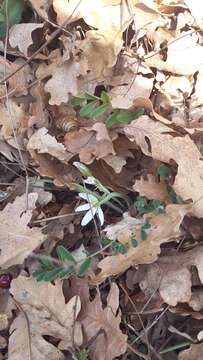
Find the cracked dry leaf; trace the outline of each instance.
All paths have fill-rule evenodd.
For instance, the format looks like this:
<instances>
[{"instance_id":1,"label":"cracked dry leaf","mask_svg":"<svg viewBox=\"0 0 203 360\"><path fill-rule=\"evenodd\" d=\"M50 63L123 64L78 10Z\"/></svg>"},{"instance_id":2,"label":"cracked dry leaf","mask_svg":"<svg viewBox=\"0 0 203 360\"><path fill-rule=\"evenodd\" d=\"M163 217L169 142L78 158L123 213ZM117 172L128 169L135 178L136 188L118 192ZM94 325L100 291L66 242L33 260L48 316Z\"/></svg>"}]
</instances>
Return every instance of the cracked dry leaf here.
<instances>
[{"instance_id":1,"label":"cracked dry leaf","mask_svg":"<svg viewBox=\"0 0 203 360\"><path fill-rule=\"evenodd\" d=\"M139 145L144 154L162 162L169 163L172 159L177 163L178 167L174 183L172 186L174 190L184 201L191 200L193 201L192 212L194 216L202 217L203 209L203 164L199 150L195 144L188 135L184 136L180 136L173 130L165 125L158 122L155 122L147 116L143 116L124 127L124 132L131 141L135 141L137 145Z\"/></svg>"},{"instance_id":2,"label":"cracked dry leaf","mask_svg":"<svg viewBox=\"0 0 203 360\"><path fill-rule=\"evenodd\" d=\"M133 191L138 192L141 196L145 196L145 197L150 200L157 199L164 202L169 202L170 198L169 198L166 186L166 184L162 178L158 183L154 175L148 174L146 180L143 176L138 180L136 180L134 185L133 186Z\"/></svg>"},{"instance_id":3,"label":"cracked dry leaf","mask_svg":"<svg viewBox=\"0 0 203 360\"><path fill-rule=\"evenodd\" d=\"M33 43L32 33L37 29L39 29L43 28L44 24L32 23L23 23L19 24L13 25L9 31L9 42L12 48L18 47L19 50L27 57L28 57L28 50L29 48Z\"/></svg>"},{"instance_id":4,"label":"cracked dry leaf","mask_svg":"<svg viewBox=\"0 0 203 360\"><path fill-rule=\"evenodd\" d=\"M117 311L119 307L119 291L118 287L116 283L112 283L107 299L107 306L103 309L99 291L93 301L87 301L85 305L85 310L80 320L83 326L84 330L84 335L87 341L90 341L99 331L104 330L97 337L90 348L90 358L100 360L111 360L125 353L127 346L127 335L123 334L120 328L121 318L121 314L120 309L117 315Z\"/></svg>"},{"instance_id":5,"label":"cracked dry leaf","mask_svg":"<svg viewBox=\"0 0 203 360\"><path fill-rule=\"evenodd\" d=\"M29 324L31 352L33 360L64 360L64 355L60 350L69 348L73 346L72 342L74 337L74 342L76 346L81 346L83 340L81 326L76 320L81 308L80 298L77 296L72 297L66 304L63 293L61 280L54 285L50 283L37 283L32 277L28 278L20 275L18 278L13 280L11 286L10 291L14 298L20 305L28 318ZM25 317L21 312L11 325L9 343L9 360L24 359L26 354L29 359L29 351L26 333L27 330L24 321ZM43 338L46 334L60 341L57 347Z\"/></svg>"},{"instance_id":6,"label":"cracked dry leaf","mask_svg":"<svg viewBox=\"0 0 203 360\"><path fill-rule=\"evenodd\" d=\"M128 223L127 217L118 224L107 226L106 230L108 238L112 240L116 239L120 242L129 244L128 252L125 255L121 254L108 256L99 262L97 266L102 270L92 281L93 284L98 284L104 281L109 276L118 274L127 270L130 266L134 266L140 264L149 264L157 260L158 256L160 253L160 245L165 242L173 241L178 238L181 234L180 226L185 215L185 214L189 212L190 206L186 205L179 205L171 204L166 207L166 213L157 215L154 214L146 216L151 226L148 234L146 240L141 240L141 228L142 224L138 224L137 220L129 217L130 225ZM132 247L131 242L132 237L136 239L139 245L136 248ZM135 225L133 227L133 220Z\"/></svg>"},{"instance_id":7,"label":"cracked dry leaf","mask_svg":"<svg viewBox=\"0 0 203 360\"><path fill-rule=\"evenodd\" d=\"M47 130L44 126L43 128L38 129L30 138L27 145L27 149L30 150L36 150L40 154L46 153L56 158L61 161L69 161L72 156L73 155L71 155L67 153L66 149L62 143L57 142L56 138L48 133L48 128Z\"/></svg>"},{"instance_id":8,"label":"cracked dry leaf","mask_svg":"<svg viewBox=\"0 0 203 360\"><path fill-rule=\"evenodd\" d=\"M45 239L45 235L43 235L40 228L35 227L31 228L27 226L32 216L32 210L35 209L35 204L38 197L38 193L29 193L28 196L28 209L25 213L26 203L26 194L16 198L13 203L8 203L4 209L0 213L0 249L1 253L0 260L0 266L5 268L9 267L13 265L22 264L25 258L30 254L39 246L43 243Z\"/></svg>"}]
</instances>

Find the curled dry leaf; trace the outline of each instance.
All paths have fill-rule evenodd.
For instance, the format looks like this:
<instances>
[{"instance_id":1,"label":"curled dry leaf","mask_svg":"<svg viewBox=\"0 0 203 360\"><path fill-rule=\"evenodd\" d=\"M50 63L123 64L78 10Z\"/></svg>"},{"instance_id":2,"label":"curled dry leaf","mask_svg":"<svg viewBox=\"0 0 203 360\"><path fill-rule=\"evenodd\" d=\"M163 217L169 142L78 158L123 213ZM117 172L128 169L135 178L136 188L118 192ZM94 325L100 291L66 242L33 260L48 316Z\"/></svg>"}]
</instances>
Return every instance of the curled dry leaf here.
<instances>
[{"instance_id":1,"label":"curled dry leaf","mask_svg":"<svg viewBox=\"0 0 203 360\"><path fill-rule=\"evenodd\" d=\"M156 181L156 179L153 175L149 174L145 180L142 176L140 180L136 180L136 181L133 187L133 190L137 192L142 196L144 196L148 199L150 200L157 199L164 202L169 202L169 198L166 186L164 180Z\"/></svg>"},{"instance_id":2,"label":"curled dry leaf","mask_svg":"<svg viewBox=\"0 0 203 360\"><path fill-rule=\"evenodd\" d=\"M32 33L37 29L39 29L43 28L44 24L34 23L20 23L22 24L17 24L12 26L9 32L9 40L11 47L15 48L16 46L27 58L29 48L33 43Z\"/></svg>"},{"instance_id":3,"label":"curled dry leaf","mask_svg":"<svg viewBox=\"0 0 203 360\"><path fill-rule=\"evenodd\" d=\"M200 153L197 147L188 135L181 137L173 130L165 125L158 122L155 122L147 116L141 116L139 119L124 127L124 131L129 139L136 142L136 144L140 146L144 154L169 164L172 158L177 163L178 167L177 174L173 186L174 191L184 200L193 200L192 213L198 217L202 217L203 207L203 165Z\"/></svg>"},{"instance_id":4,"label":"curled dry leaf","mask_svg":"<svg viewBox=\"0 0 203 360\"><path fill-rule=\"evenodd\" d=\"M31 354L33 360L43 360L47 359L56 360L61 360L65 358L59 349L67 349L72 347L74 342L76 346L80 346L83 340L81 326L76 320L81 308L80 298L77 296L72 297L66 304L62 289L62 282L60 281L53 285L50 283L38 283L32 278L27 278L21 275L17 279L13 280L10 291L16 301L20 304L28 319L29 323ZM26 317L21 313L13 322L10 330L11 334L9 340L9 359L24 358L26 351L28 359L29 352L28 343L24 344L29 335L26 333L27 329L23 320ZM44 335L48 335L60 341L57 348L52 344L44 339Z\"/></svg>"},{"instance_id":5,"label":"curled dry leaf","mask_svg":"<svg viewBox=\"0 0 203 360\"><path fill-rule=\"evenodd\" d=\"M31 137L28 142L27 147L28 150L37 150L38 153L46 153L56 158L61 161L69 161L72 156L72 155L68 154L63 144L62 143L58 143L55 137L48 134L48 130L44 127L39 129L31 136Z\"/></svg>"},{"instance_id":6,"label":"curled dry leaf","mask_svg":"<svg viewBox=\"0 0 203 360\"><path fill-rule=\"evenodd\" d=\"M28 196L28 202L29 208L25 213L26 207L26 194L16 198L14 202L7 204L5 208L0 212L0 247L1 253L0 262L0 266L5 268L14 265L18 264L22 264L25 258L31 254L36 248L42 244L45 239L45 235L42 234L41 229L35 227L31 228L27 226L32 216L32 211L35 207L35 205L38 195L35 193L30 193Z\"/></svg>"},{"instance_id":7,"label":"curled dry leaf","mask_svg":"<svg viewBox=\"0 0 203 360\"><path fill-rule=\"evenodd\" d=\"M151 214L153 215L147 217L151 226L148 234L146 240L142 240L140 234L142 225L140 224L132 226L132 222L137 219L130 220L130 227L127 221L122 221L117 224L106 227L107 237L113 240L117 239L120 242L129 244L128 252L125 255L121 254L108 256L99 262L98 267L102 271L91 281L95 284L99 284L109 276L118 274L126 270L131 266L134 266L140 264L149 264L157 260L158 256L160 253L160 245L165 242L172 241L178 238L181 234L180 226L185 215L191 207L187 205L168 205L166 208L166 213L157 215ZM136 248L132 247L131 242L132 237L136 239L139 245Z\"/></svg>"}]
</instances>

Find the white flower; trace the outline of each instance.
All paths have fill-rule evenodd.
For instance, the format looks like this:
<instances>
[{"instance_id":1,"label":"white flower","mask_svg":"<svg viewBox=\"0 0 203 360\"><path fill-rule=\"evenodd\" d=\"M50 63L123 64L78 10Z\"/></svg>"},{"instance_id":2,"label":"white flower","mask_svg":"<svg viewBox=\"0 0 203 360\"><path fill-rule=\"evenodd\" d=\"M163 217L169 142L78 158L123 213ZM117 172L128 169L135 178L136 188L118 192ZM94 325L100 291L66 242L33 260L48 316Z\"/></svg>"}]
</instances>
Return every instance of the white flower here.
<instances>
[{"instance_id":1,"label":"white flower","mask_svg":"<svg viewBox=\"0 0 203 360\"><path fill-rule=\"evenodd\" d=\"M97 215L102 226L104 222L104 216L103 212L101 208L98 204L99 202L97 198L94 195L85 193L78 193L79 197L87 201L87 204L84 204L79 206L74 210L77 212L83 211L87 210L87 211L81 222L81 225L84 226L86 225L94 218L95 214Z\"/></svg>"}]
</instances>

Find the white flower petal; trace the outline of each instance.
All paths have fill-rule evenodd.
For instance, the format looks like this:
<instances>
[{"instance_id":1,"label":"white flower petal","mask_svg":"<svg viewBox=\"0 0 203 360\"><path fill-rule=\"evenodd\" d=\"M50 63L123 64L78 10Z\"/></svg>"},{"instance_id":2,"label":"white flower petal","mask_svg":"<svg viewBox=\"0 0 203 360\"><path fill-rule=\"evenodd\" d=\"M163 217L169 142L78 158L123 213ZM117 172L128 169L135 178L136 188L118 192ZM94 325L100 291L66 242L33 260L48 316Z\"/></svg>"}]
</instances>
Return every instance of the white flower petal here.
<instances>
[{"instance_id":1,"label":"white flower petal","mask_svg":"<svg viewBox=\"0 0 203 360\"><path fill-rule=\"evenodd\" d=\"M97 210L97 214L100 221L101 227L104 223L104 215L103 210L99 207Z\"/></svg>"},{"instance_id":2,"label":"white flower petal","mask_svg":"<svg viewBox=\"0 0 203 360\"><path fill-rule=\"evenodd\" d=\"M82 193L77 194L79 195L79 197L89 202L95 202L99 200L94 196L92 194Z\"/></svg>"},{"instance_id":3,"label":"white flower petal","mask_svg":"<svg viewBox=\"0 0 203 360\"><path fill-rule=\"evenodd\" d=\"M90 210L89 209L83 218L81 222L81 224L82 226L86 226L93 218L95 214L97 209L95 208L93 208L92 211Z\"/></svg>"},{"instance_id":4,"label":"white flower petal","mask_svg":"<svg viewBox=\"0 0 203 360\"><path fill-rule=\"evenodd\" d=\"M84 204L82 205L81 205L76 208L75 207L75 212L78 212L88 210L90 209L90 204Z\"/></svg>"}]
</instances>

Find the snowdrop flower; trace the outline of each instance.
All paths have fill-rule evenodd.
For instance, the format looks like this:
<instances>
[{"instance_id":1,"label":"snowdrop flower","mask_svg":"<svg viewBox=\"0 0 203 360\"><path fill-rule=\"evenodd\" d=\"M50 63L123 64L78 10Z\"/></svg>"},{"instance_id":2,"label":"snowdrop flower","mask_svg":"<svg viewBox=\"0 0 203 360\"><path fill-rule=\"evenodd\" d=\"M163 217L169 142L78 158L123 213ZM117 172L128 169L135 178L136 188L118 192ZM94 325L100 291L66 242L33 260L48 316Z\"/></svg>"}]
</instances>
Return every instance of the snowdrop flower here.
<instances>
[{"instance_id":1,"label":"snowdrop flower","mask_svg":"<svg viewBox=\"0 0 203 360\"><path fill-rule=\"evenodd\" d=\"M84 204L79 206L74 210L77 212L83 211L87 210L87 211L81 222L81 225L84 226L86 225L94 218L95 214L97 215L102 226L104 222L104 216L103 212L101 208L98 204L99 201L98 200L94 195L85 193L78 193L79 197L87 201L87 204Z\"/></svg>"}]
</instances>

